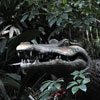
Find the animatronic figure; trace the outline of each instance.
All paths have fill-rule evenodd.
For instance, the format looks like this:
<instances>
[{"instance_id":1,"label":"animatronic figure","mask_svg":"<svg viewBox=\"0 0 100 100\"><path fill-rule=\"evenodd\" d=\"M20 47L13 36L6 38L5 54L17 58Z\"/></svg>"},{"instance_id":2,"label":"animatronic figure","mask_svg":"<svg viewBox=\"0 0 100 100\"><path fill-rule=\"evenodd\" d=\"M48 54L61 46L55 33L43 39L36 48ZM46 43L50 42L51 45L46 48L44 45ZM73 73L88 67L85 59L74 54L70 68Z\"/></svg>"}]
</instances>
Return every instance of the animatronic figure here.
<instances>
[{"instance_id":1,"label":"animatronic figure","mask_svg":"<svg viewBox=\"0 0 100 100\"><path fill-rule=\"evenodd\" d=\"M67 82L69 81L65 79L72 77L69 75L75 70L81 70L87 67L90 67L86 71L90 73L88 76L90 78L91 82L87 85L88 89L86 93L79 93L79 98L78 96L77 100L100 100L100 60L91 60L91 59L88 55L88 54L85 49L84 49L76 44L70 42L66 39L62 40L63 41L58 41L54 39L52 39L49 44L36 44L22 43L21 44L17 46L16 51L17 49L18 55L22 58L21 63L20 65L22 69L26 69L31 70L31 69L40 71L44 72L48 72L48 74L53 74L58 77L64 77L66 83Z\"/></svg>"}]
</instances>

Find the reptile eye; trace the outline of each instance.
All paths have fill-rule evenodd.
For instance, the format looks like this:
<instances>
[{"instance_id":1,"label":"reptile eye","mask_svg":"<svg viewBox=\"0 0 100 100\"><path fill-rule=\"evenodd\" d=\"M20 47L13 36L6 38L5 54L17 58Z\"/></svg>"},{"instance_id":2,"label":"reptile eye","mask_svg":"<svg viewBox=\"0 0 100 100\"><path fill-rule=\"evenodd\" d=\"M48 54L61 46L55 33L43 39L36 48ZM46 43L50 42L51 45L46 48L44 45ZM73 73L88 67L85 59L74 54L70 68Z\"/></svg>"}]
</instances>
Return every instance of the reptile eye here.
<instances>
[{"instance_id":1,"label":"reptile eye","mask_svg":"<svg viewBox=\"0 0 100 100\"><path fill-rule=\"evenodd\" d=\"M67 41L64 41L63 46L69 46L70 42L69 44L69 40L65 40Z\"/></svg>"},{"instance_id":2,"label":"reptile eye","mask_svg":"<svg viewBox=\"0 0 100 100\"><path fill-rule=\"evenodd\" d=\"M59 46L69 46L70 45L70 41L67 39L63 39L65 40L62 40Z\"/></svg>"}]
</instances>

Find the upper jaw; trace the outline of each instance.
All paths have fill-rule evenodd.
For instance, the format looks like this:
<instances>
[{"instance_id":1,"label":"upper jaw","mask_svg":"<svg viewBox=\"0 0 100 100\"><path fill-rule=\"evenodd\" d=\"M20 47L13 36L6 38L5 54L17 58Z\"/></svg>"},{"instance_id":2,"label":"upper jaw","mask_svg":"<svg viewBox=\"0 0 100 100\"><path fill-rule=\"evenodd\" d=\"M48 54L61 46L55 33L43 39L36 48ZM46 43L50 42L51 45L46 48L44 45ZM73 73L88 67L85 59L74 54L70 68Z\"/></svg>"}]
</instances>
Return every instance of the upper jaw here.
<instances>
[{"instance_id":1,"label":"upper jaw","mask_svg":"<svg viewBox=\"0 0 100 100\"><path fill-rule=\"evenodd\" d=\"M29 60L25 61L27 60L22 60L21 64L20 65L21 67L26 68L34 66L39 66L46 65L44 66L51 65L55 65L59 64L60 65L64 65L69 66L74 65L79 66L77 65L81 66L80 65L85 67L87 65L88 59L88 55L86 51L82 48L79 46L72 46L74 45L70 46L57 46L57 44L40 44L34 45L27 43L23 43L19 45L19 47L18 45L16 49L19 53L20 51L23 52L30 52L30 55L31 57L33 52L34 54L32 55L36 57L34 59L33 57L33 62L27 61ZM38 59L36 58L39 53L40 54L44 54L43 55L47 54L51 55L51 53L53 54L57 54L61 56L69 57L73 57L78 54L82 54L81 55L83 59L79 59L79 58L75 60L71 61L67 60L69 61L63 60L62 60L58 55L56 59L54 59L42 62L39 61L39 57ZM38 54L36 54L37 52Z\"/></svg>"},{"instance_id":2,"label":"upper jaw","mask_svg":"<svg viewBox=\"0 0 100 100\"><path fill-rule=\"evenodd\" d=\"M19 45L18 45L16 49L17 51L22 50L31 50L29 51L34 50L39 51L43 53L44 51L44 53L47 52L54 52L52 51L62 53L63 52L67 52L67 50L75 50L74 54L76 51L76 53L80 51L84 52L87 56L87 53L84 49L79 46L74 45L68 46L59 46L55 44L33 44L35 45L28 43L30 42L23 42ZM62 51L59 52L60 49ZM61 49L61 48L62 48L63 49ZM65 50L64 51L64 49L65 49Z\"/></svg>"},{"instance_id":3,"label":"upper jaw","mask_svg":"<svg viewBox=\"0 0 100 100\"><path fill-rule=\"evenodd\" d=\"M40 44L34 45L27 43L23 43L19 45L18 45L16 49L18 51L31 51L29 52L34 51L36 51L42 53L56 53L67 56L72 56L78 53L84 54L83 55L87 58L88 58L88 54L87 53L82 47L78 46L72 46L74 45L70 46L66 46L60 47L54 45L48 44L49 45L45 44Z\"/></svg>"}]
</instances>

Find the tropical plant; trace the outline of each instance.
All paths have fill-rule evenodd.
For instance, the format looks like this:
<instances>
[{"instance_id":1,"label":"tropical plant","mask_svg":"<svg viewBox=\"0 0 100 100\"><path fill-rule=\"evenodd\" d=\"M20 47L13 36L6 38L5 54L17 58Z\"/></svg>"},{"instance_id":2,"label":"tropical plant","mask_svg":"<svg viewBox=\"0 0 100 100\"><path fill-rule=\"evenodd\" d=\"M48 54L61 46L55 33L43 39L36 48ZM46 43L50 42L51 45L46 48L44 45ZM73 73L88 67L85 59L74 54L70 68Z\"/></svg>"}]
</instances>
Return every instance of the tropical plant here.
<instances>
[{"instance_id":1,"label":"tropical plant","mask_svg":"<svg viewBox=\"0 0 100 100\"><path fill-rule=\"evenodd\" d=\"M75 95L77 94L79 90L82 90L83 92L87 92L87 85L90 81L91 80L84 75L86 75L90 74L85 71L89 69L87 68L84 69L80 71L75 70L75 71L70 74L73 76L73 81L69 82L69 86L68 84L65 90L64 87L64 80L61 78L60 78L56 80L48 80L42 83L42 86L40 88L40 92L41 92L39 96L39 100L52 100L50 99L57 100L55 99L60 100L60 99L63 100L61 99L65 100L69 98L69 96L71 100L72 100L70 96L68 95L70 94L69 90L71 89L72 94Z\"/></svg>"},{"instance_id":2,"label":"tropical plant","mask_svg":"<svg viewBox=\"0 0 100 100\"><path fill-rule=\"evenodd\" d=\"M66 89L71 89L72 94L74 94L78 93L79 90L83 90L81 91L86 92L87 91L87 87L86 84L90 82L90 78L86 78L88 77L84 76L90 73L86 73L86 71L88 68L85 69L80 71L75 71L72 73L70 74L73 75L73 81L70 82Z\"/></svg>"},{"instance_id":3,"label":"tropical plant","mask_svg":"<svg viewBox=\"0 0 100 100\"><path fill-rule=\"evenodd\" d=\"M41 98L38 100L45 100L43 99L48 100L52 98L55 98L56 99L59 94L56 93L59 91L61 91L61 83L65 82L64 81L62 78L55 80L50 80L43 82L43 84L40 89L41 93L39 97Z\"/></svg>"},{"instance_id":4,"label":"tropical plant","mask_svg":"<svg viewBox=\"0 0 100 100\"><path fill-rule=\"evenodd\" d=\"M17 94L18 94L22 95L20 96L22 100L34 98L35 100L34 96L40 94L39 93L38 89L34 90L25 79L29 79L28 80L32 78L33 73L30 73L26 75L21 75L20 68L14 67L13 68L12 63L20 61L20 57L19 59L16 52L16 47L20 42L29 41L32 43L36 42L41 43L46 43L52 38L56 38L59 40L63 38L69 38L71 41L76 38L78 40L83 42L87 50L92 57L96 58L100 58L100 38L99 34L100 30L100 9L99 11L100 0L19 0L21 1L15 0L1 0L0 3L0 31L1 29L0 36L0 84L1 94L3 94L3 96L0 95L3 99L9 100L10 99L14 99L13 97L17 98ZM74 75L73 86L71 83L69 84L70 88L75 88L72 91L73 94L77 93L80 89L84 91L86 91L86 86L87 84L90 80L84 76L84 73L76 72L74 72L73 77ZM54 92L56 93L60 93L58 92L61 86L57 80L56 81L52 81L47 87L43 89L48 82L46 82L44 86L42 88L42 92L47 91L48 91L48 87L53 86L51 87L55 88ZM49 98L50 96L49 94L53 92L50 89L47 96L43 95L43 92L40 96L40 98ZM9 96L10 92L8 93L9 87L10 88L17 93L10 95ZM41 84L37 81L36 79L36 84ZM55 94L55 99L59 95ZM22 92L17 92L20 91L24 91L24 93ZM36 100L38 100L37 96L36 96ZM96 53L96 55L93 54ZM13 85L16 84L16 86Z\"/></svg>"}]
</instances>

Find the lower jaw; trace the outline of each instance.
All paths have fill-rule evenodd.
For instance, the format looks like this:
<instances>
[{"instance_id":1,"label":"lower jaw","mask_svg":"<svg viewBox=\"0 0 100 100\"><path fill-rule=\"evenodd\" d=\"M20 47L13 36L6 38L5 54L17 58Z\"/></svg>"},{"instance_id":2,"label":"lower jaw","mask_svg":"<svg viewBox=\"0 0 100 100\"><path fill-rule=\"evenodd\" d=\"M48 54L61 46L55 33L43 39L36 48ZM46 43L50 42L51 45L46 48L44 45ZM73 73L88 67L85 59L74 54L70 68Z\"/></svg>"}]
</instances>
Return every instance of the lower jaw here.
<instances>
[{"instance_id":1,"label":"lower jaw","mask_svg":"<svg viewBox=\"0 0 100 100\"><path fill-rule=\"evenodd\" d=\"M87 62L81 59L77 59L73 61L64 61L60 59L55 59L57 60L53 60L46 62L38 62L36 61L32 63L21 63L20 66L22 69L31 69L46 70L50 70L48 69L53 70L59 70L63 69L68 70L72 70L83 69L87 66Z\"/></svg>"}]
</instances>

